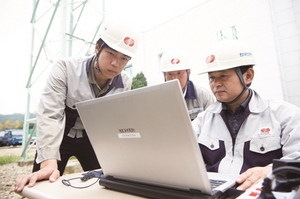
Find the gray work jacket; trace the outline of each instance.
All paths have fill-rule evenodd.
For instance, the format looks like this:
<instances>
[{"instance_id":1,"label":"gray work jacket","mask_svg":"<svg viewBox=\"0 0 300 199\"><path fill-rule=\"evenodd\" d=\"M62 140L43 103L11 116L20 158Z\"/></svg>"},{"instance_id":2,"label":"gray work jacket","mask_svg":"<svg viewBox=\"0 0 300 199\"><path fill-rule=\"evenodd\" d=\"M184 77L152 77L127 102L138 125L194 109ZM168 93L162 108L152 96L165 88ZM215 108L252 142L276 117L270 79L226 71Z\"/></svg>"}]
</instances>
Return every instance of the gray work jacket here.
<instances>
[{"instance_id":1,"label":"gray work jacket","mask_svg":"<svg viewBox=\"0 0 300 199\"><path fill-rule=\"evenodd\" d=\"M208 171L214 172L238 174L243 172L252 167L261 166L265 166L271 164L273 159L279 159L285 156L294 156L291 154L300 152L300 108L286 102L282 102L271 100L264 100L254 91L249 103L250 114L244 121L239 130L234 145L229 131L220 114L222 110L222 103L216 102L205 111L199 114L197 118L192 123L193 129L198 142Z\"/></svg>"},{"instance_id":2,"label":"gray work jacket","mask_svg":"<svg viewBox=\"0 0 300 199\"><path fill-rule=\"evenodd\" d=\"M198 85L193 83L192 81L188 81L185 96L184 95L190 118L191 120L195 119L199 113L205 110L212 104L215 102L215 99L212 93L206 89Z\"/></svg>"},{"instance_id":3,"label":"gray work jacket","mask_svg":"<svg viewBox=\"0 0 300 199\"><path fill-rule=\"evenodd\" d=\"M75 103L95 98L95 95L91 86L87 75L92 57L80 57L78 58L67 58L59 61L54 64L51 72L46 82L44 90L41 96L40 102L37 109L37 149L38 155L36 161L38 163L48 159L55 159L60 160L59 148L63 137L66 124L66 113L65 108L76 113ZM105 95L109 95L129 90L131 89L132 80L128 74L124 71L113 79L116 81ZM78 137L82 136L83 125L79 117L75 117L73 120L74 126L70 126L71 135Z\"/></svg>"}]
</instances>

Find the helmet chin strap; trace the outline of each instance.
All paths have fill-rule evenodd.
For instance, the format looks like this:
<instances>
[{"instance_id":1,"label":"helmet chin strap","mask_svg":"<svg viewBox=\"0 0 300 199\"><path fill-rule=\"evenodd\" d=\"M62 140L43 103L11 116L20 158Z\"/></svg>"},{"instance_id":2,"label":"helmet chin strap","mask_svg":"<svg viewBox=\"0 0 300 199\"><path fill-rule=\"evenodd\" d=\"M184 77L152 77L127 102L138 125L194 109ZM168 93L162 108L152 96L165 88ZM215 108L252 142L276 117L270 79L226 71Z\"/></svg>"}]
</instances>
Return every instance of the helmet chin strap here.
<instances>
[{"instance_id":1,"label":"helmet chin strap","mask_svg":"<svg viewBox=\"0 0 300 199\"><path fill-rule=\"evenodd\" d=\"M98 72L95 73L98 75L102 73L98 65L100 65L98 63L98 59L101 51L104 45L104 41L99 48L99 50L97 54L96 53L96 57L94 63L94 67Z\"/></svg>"},{"instance_id":2,"label":"helmet chin strap","mask_svg":"<svg viewBox=\"0 0 300 199\"><path fill-rule=\"evenodd\" d=\"M231 104L235 102L240 99L243 95L248 89L249 88L245 83L243 77L243 75L240 69L240 67L237 67L233 69L236 71L236 72L240 80L244 87L241 93L233 100L229 102L225 102L223 103L230 104Z\"/></svg>"},{"instance_id":3,"label":"helmet chin strap","mask_svg":"<svg viewBox=\"0 0 300 199\"><path fill-rule=\"evenodd\" d=\"M102 73L99 67L98 66L98 58L97 56L94 62L94 67L98 72L95 73L98 75Z\"/></svg>"}]
</instances>

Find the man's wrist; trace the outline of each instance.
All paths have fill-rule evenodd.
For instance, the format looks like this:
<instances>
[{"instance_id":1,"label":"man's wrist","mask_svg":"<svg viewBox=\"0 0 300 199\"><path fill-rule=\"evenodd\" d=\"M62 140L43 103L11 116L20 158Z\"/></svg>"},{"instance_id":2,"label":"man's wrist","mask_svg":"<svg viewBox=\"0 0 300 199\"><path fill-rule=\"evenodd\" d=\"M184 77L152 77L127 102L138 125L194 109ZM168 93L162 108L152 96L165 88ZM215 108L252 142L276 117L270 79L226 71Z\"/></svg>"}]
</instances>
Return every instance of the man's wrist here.
<instances>
[{"instance_id":1,"label":"man's wrist","mask_svg":"<svg viewBox=\"0 0 300 199\"><path fill-rule=\"evenodd\" d=\"M41 163L41 169L47 167L51 167L57 169L58 168L57 161L56 159L49 159L47 160L46 160L42 162Z\"/></svg>"}]
</instances>

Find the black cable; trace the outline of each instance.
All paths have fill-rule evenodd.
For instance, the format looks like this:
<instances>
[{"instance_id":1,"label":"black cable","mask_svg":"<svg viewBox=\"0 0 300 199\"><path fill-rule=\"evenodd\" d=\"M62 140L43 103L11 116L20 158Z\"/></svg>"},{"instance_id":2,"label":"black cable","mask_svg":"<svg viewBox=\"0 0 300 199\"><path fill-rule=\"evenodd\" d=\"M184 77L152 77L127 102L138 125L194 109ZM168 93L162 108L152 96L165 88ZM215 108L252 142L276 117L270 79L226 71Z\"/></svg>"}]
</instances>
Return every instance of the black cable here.
<instances>
[{"instance_id":1,"label":"black cable","mask_svg":"<svg viewBox=\"0 0 300 199\"><path fill-rule=\"evenodd\" d=\"M83 186L81 187L72 185L70 181L73 180L77 179L81 179L83 177L75 177L77 178L63 179L62 182L65 186L69 186L73 188L81 189L89 187L93 185L99 181L100 179L100 177L97 178L96 181L91 184L87 185L88 186Z\"/></svg>"},{"instance_id":2,"label":"black cable","mask_svg":"<svg viewBox=\"0 0 300 199\"><path fill-rule=\"evenodd\" d=\"M100 176L103 174L102 170L98 170L100 171L91 171L87 173L85 173L84 172L83 177L78 177L67 179L63 179L62 182L65 186L69 186L73 188L81 189L89 187L93 185L99 181L100 180ZM81 179L81 181L86 181L92 178L93 178L96 177L97 179L96 181L91 184L87 185L88 186L83 186L81 187L72 185L70 181L78 179Z\"/></svg>"}]
</instances>

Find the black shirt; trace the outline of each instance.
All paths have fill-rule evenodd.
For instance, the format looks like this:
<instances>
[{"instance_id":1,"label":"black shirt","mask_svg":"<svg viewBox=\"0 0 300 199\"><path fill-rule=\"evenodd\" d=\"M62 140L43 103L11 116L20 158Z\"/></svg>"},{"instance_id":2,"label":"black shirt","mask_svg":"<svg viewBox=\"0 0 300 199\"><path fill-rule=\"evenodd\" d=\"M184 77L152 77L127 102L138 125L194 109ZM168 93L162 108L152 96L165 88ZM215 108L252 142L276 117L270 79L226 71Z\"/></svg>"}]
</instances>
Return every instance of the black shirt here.
<instances>
[{"instance_id":1,"label":"black shirt","mask_svg":"<svg viewBox=\"0 0 300 199\"><path fill-rule=\"evenodd\" d=\"M233 145L234 145L238 132L245 119L249 116L250 113L248 104L252 96L252 91L253 90L249 89L249 94L246 100L233 111L227 107L226 103L222 103L222 108L221 115L227 127L230 132L233 141Z\"/></svg>"}]
</instances>

